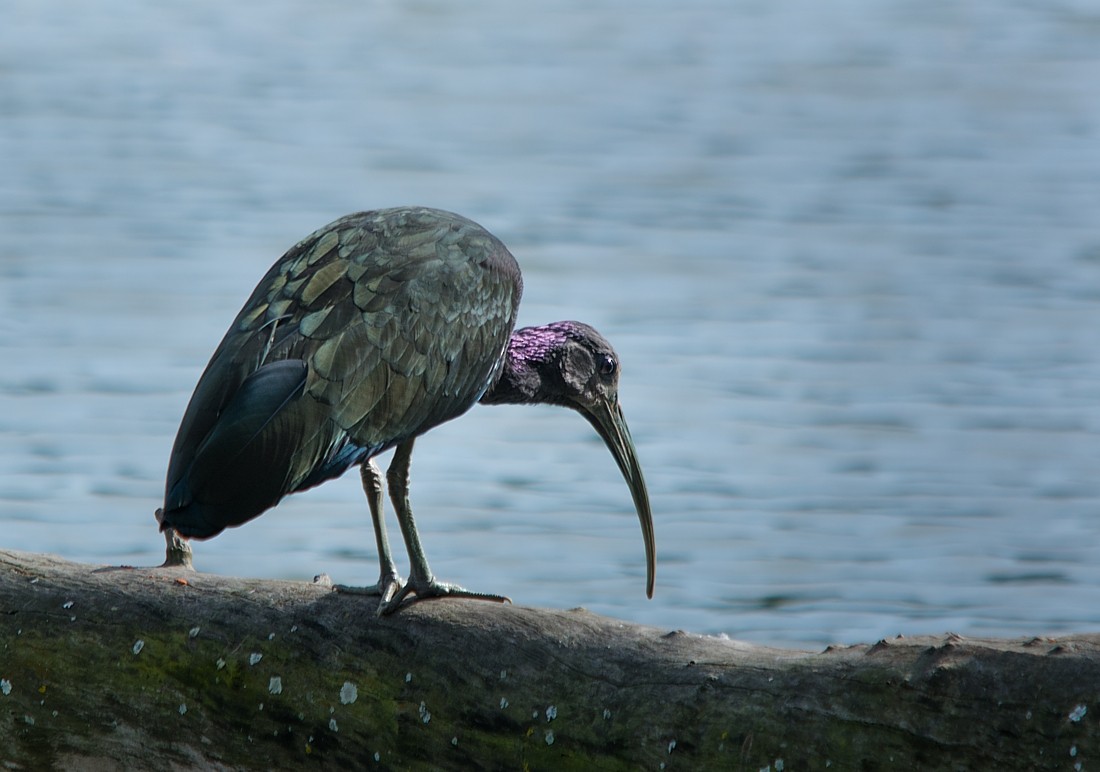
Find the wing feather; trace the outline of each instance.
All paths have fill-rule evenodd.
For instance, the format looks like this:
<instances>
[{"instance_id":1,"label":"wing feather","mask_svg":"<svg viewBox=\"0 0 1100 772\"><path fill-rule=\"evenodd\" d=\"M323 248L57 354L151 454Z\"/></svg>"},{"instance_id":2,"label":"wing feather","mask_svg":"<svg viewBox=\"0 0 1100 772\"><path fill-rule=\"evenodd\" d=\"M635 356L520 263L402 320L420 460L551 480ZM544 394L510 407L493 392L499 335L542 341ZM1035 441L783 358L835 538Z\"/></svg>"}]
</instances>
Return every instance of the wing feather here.
<instances>
[{"instance_id":1,"label":"wing feather","mask_svg":"<svg viewBox=\"0 0 1100 772\"><path fill-rule=\"evenodd\" d=\"M260 281L212 357L186 411L173 449L166 488L165 523L186 519L184 511L198 500L211 527L237 524L257 515L284 495L341 474L349 465L464 413L485 392L499 371L522 291L518 268L503 244L479 226L456 215L419 207L350 214L311 235L287 252Z\"/></svg>"}]
</instances>

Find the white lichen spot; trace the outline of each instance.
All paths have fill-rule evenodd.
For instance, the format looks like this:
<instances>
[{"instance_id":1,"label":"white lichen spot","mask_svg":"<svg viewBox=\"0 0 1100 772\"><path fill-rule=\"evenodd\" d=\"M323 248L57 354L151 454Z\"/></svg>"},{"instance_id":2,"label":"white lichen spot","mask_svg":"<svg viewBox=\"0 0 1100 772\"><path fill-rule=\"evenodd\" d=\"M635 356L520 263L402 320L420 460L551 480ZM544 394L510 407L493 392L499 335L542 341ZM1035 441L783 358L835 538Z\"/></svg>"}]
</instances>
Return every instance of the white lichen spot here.
<instances>
[{"instance_id":1,"label":"white lichen spot","mask_svg":"<svg viewBox=\"0 0 1100 772\"><path fill-rule=\"evenodd\" d=\"M539 712L537 709L532 712L532 718L536 720L539 716Z\"/></svg>"},{"instance_id":2,"label":"white lichen spot","mask_svg":"<svg viewBox=\"0 0 1100 772\"><path fill-rule=\"evenodd\" d=\"M328 724L329 730L335 733L338 732L338 726L335 717L331 718Z\"/></svg>"},{"instance_id":3,"label":"white lichen spot","mask_svg":"<svg viewBox=\"0 0 1100 772\"><path fill-rule=\"evenodd\" d=\"M293 633L297 631L298 630L298 626L296 625L294 625L290 628L290 632Z\"/></svg>"},{"instance_id":4,"label":"white lichen spot","mask_svg":"<svg viewBox=\"0 0 1100 772\"><path fill-rule=\"evenodd\" d=\"M411 672L407 672L404 679L406 683L410 683L412 679L412 674Z\"/></svg>"},{"instance_id":5,"label":"white lichen spot","mask_svg":"<svg viewBox=\"0 0 1100 772\"><path fill-rule=\"evenodd\" d=\"M667 753L670 755L676 747L677 741L674 739L669 742L667 749Z\"/></svg>"},{"instance_id":6,"label":"white lichen spot","mask_svg":"<svg viewBox=\"0 0 1100 772\"><path fill-rule=\"evenodd\" d=\"M269 694L277 695L282 693L283 688L280 676L272 676L269 680Z\"/></svg>"},{"instance_id":7,"label":"white lichen spot","mask_svg":"<svg viewBox=\"0 0 1100 772\"><path fill-rule=\"evenodd\" d=\"M72 608L75 602L71 600L67 600L62 606L62 608L67 610Z\"/></svg>"},{"instance_id":8,"label":"white lichen spot","mask_svg":"<svg viewBox=\"0 0 1100 772\"><path fill-rule=\"evenodd\" d=\"M421 701L418 711L422 721L424 724L428 724L431 719L431 713L427 710L425 702Z\"/></svg>"},{"instance_id":9,"label":"white lichen spot","mask_svg":"<svg viewBox=\"0 0 1100 772\"><path fill-rule=\"evenodd\" d=\"M457 746L458 744L458 740L457 736L453 736L455 737L452 737L451 742L452 746Z\"/></svg>"},{"instance_id":10,"label":"white lichen spot","mask_svg":"<svg viewBox=\"0 0 1100 772\"><path fill-rule=\"evenodd\" d=\"M275 639L275 637L276 637L274 632L271 632L268 637L269 642L270 641Z\"/></svg>"},{"instance_id":11,"label":"white lichen spot","mask_svg":"<svg viewBox=\"0 0 1100 772\"><path fill-rule=\"evenodd\" d=\"M260 702L258 706L258 711L262 712L264 709L264 703Z\"/></svg>"},{"instance_id":12,"label":"white lichen spot","mask_svg":"<svg viewBox=\"0 0 1100 772\"><path fill-rule=\"evenodd\" d=\"M70 617L70 622L75 622L77 618L75 615Z\"/></svg>"},{"instance_id":13,"label":"white lichen spot","mask_svg":"<svg viewBox=\"0 0 1100 772\"><path fill-rule=\"evenodd\" d=\"M340 702L345 705L353 703L357 700L357 687L352 683L348 681L345 681L340 690L339 694Z\"/></svg>"},{"instance_id":14,"label":"white lichen spot","mask_svg":"<svg viewBox=\"0 0 1100 772\"><path fill-rule=\"evenodd\" d=\"M0 693L6 696L10 694L12 690L12 684L10 680L6 679L0 679Z\"/></svg>"},{"instance_id":15,"label":"white lichen spot","mask_svg":"<svg viewBox=\"0 0 1100 772\"><path fill-rule=\"evenodd\" d=\"M612 714L610 710L605 708L602 715L605 720L610 720L612 716Z\"/></svg>"},{"instance_id":16,"label":"white lichen spot","mask_svg":"<svg viewBox=\"0 0 1100 772\"><path fill-rule=\"evenodd\" d=\"M508 676L508 674L506 670L501 670L500 673L500 680L506 680Z\"/></svg>"},{"instance_id":17,"label":"white lichen spot","mask_svg":"<svg viewBox=\"0 0 1100 772\"><path fill-rule=\"evenodd\" d=\"M187 708L186 704L181 703L179 706L178 711L181 716L186 714L187 712Z\"/></svg>"},{"instance_id":18,"label":"white lichen spot","mask_svg":"<svg viewBox=\"0 0 1100 772\"><path fill-rule=\"evenodd\" d=\"M139 654L145 646L145 642L140 639L135 641L132 647L132 653L135 655Z\"/></svg>"},{"instance_id":19,"label":"white lichen spot","mask_svg":"<svg viewBox=\"0 0 1100 772\"><path fill-rule=\"evenodd\" d=\"M1032 711L1028 710L1025 715L1026 720L1031 720L1032 716Z\"/></svg>"},{"instance_id":20,"label":"white lichen spot","mask_svg":"<svg viewBox=\"0 0 1100 772\"><path fill-rule=\"evenodd\" d=\"M504 709L508 707L509 703L506 697L501 697L500 704L500 709Z\"/></svg>"},{"instance_id":21,"label":"white lichen spot","mask_svg":"<svg viewBox=\"0 0 1100 772\"><path fill-rule=\"evenodd\" d=\"M261 661L263 657L262 653L256 652L252 652L249 657L249 665L254 666Z\"/></svg>"},{"instance_id":22,"label":"white lichen spot","mask_svg":"<svg viewBox=\"0 0 1100 772\"><path fill-rule=\"evenodd\" d=\"M774 761L773 765L776 772L783 772L785 766L783 758L779 758Z\"/></svg>"},{"instance_id":23,"label":"white lichen spot","mask_svg":"<svg viewBox=\"0 0 1100 772\"><path fill-rule=\"evenodd\" d=\"M375 752L373 757L375 762L379 762L380 760L380 754L379 752Z\"/></svg>"},{"instance_id":24,"label":"white lichen spot","mask_svg":"<svg viewBox=\"0 0 1100 772\"><path fill-rule=\"evenodd\" d=\"M219 658L216 662L216 668L219 670L224 669L224 668L226 664L225 660L223 658Z\"/></svg>"},{"instance_id":25,"label":"white lichen spot","mask_svg":"<svg viewBox=\"0 0 1100 772\"><path fill-rule=\"evenodd\" d=\"M552 730L547 730L545 733L545 741L548 746L552 745L555 740L554 734Z\"/></svg>"},{"instance_id":26,"label":"white lichen spot","mask_svg":"<svg viewBox=\"0 0 1100 772\"><path fill-rule=\"evenodd\" d=\"M26 713L23 718L25 723L31 726L35 726L35 721L34 717Z\"/></svg>"},{"instance_id":27,"label":"white lichen spot","mask_svg":"<svg viewBox=\"0 0 1100 772\"><path fill-rule=\"evenodd\" d=\"M1068 716L1068 720L1075 723L1080 721L1087 714L1087 706L1078 703Z\"/></svg>"},{"instance_id":28,"label":"white lichen spot","mask_svg":"<svg viewBox=\"0 0 1100 772\"><path fill-rule=\"evenodd\" d=\"M552 705L546 708L545 713L546 721L549 722L557 718L557 710L556 706Z\"/></svg>"},{"instance_id":29,"label":"white lichen spot","mask_svg":"<svg viewBox=\"0 0 1100 772\"><path fill-rule=\"evenodd\" d=\"M199 626L195 626L190 629L188 634L191 639L196 638L200 632L201 628Z\"/></svg>"}]
</instances>

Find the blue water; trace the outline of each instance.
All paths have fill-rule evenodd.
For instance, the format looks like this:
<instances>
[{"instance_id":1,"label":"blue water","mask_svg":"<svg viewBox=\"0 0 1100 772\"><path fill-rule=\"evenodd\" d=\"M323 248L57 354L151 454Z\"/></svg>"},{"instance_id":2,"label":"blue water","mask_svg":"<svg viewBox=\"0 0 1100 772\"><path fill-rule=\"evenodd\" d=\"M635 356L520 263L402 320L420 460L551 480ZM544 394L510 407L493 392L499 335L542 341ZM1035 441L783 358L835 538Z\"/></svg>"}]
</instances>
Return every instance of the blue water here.
<instances>
[{"instance_id":1,"label":"blue water","mask_svg":"<svg viewBox=\"0 0 1100 772\"><path fill-rule=\"evenodd\" d=\"M158 564L164 547L153 520L177 423L206 360L257 279L287 247L322 224L350 211L414 202L458 211L486 225L510 246L526 272L521 325L575 317L592 323L614 342L624 362L621 396L650 485L658 538L657 596L645 600L642 540L627 490L610 456L582 418L553 408L481 407L419 440L413 462L413 506L436 575L533 605L588 608L632 621L793 647L923 633L1014 636L1100 629L1100 14L1094 2L851 0L841 3L605 0L545 4L272 0L263 11L218 2L67 4L64 11L32 0L8 0L0 31L0 548L54 552L79 561ZM241 575L370 583L377 572L369 520L356 474L287 500L257 521L195 546L199 569Z\"/></svg>"}]
</instances>

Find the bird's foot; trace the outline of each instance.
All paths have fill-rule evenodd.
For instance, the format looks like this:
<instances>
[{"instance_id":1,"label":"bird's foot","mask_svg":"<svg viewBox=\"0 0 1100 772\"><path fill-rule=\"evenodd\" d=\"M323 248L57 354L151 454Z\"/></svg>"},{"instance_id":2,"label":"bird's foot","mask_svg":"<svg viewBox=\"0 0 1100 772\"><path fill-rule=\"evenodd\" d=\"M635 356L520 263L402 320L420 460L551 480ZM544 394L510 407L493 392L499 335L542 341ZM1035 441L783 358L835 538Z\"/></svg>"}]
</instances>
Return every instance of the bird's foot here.
<instances>
[{"instance_id":1,"label":"bird's foot","mask_svg":"<svg viewBox=\"0 0 1100 772\"><path fill-rule=\"evenodd\" d=\"M334 585L334 589L338 592L355 595L363 595L380 596L380 606L388 602L397 594L401 592L405 584L395 570L387 571L383 570L377 583L370 586L364 587L358 587L340 584Z\"/></svg>"},{"instance_id":2,"label":"bird's foot","mask_svg":"<svg viewBox=\"0 0 1100 772\"><path fill-rule=\"evenodd\" d=\"M511 603L511 599L505 596L468 590L458 585L439 581L433 578L425 580L410 576L409 581L390 599L385 599L379 604L377 612L378 616L385 616L393 613L407 601L410 604L431 598L454 597L490 601L501 603Z\"/></svg>"}]
</instances>

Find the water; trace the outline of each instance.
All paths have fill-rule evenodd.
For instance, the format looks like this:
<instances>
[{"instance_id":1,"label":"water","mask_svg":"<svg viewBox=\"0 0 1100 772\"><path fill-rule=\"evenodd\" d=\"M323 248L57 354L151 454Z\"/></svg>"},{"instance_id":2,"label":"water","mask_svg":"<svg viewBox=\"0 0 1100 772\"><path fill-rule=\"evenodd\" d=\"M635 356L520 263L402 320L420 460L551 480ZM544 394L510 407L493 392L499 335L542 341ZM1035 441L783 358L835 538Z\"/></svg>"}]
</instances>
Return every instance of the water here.
<instances>
[{"instance_id":1,"label":"water","mask_svg":"<svg viewBox=\"0 0 1100 772\"><path fill-rule=\"evenodd\" d=\"M1096 629L1100 622L1100 19L1092 2L718 2L643 3L615 0L523 6L502 2L269 2L263 12L202 0L179 6L115 2L57 10L29 0L9 1L0 35L0 546L104 563L157 564L163 551L152 517L178 421L206 359L259 276L294 241L345 212L413 202L456 210L488 226L514 250L526 273L521 325L574 317L593 323L614 342L624 361L622 399L651 487L658 541L657 597L645 600L642 542L626 486L585 421L551 408L480 407L420 440L413 462L413 503L437 575L529 604L589 609L644 623L796 647L941 631L1012 636ZM349 473L195 549L203 571L308 580L321 570L346 583L375 580L373 543L357 476Z\"/></svg>"}]
</instances>

